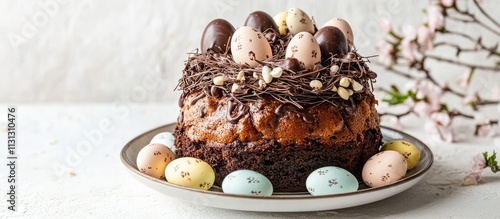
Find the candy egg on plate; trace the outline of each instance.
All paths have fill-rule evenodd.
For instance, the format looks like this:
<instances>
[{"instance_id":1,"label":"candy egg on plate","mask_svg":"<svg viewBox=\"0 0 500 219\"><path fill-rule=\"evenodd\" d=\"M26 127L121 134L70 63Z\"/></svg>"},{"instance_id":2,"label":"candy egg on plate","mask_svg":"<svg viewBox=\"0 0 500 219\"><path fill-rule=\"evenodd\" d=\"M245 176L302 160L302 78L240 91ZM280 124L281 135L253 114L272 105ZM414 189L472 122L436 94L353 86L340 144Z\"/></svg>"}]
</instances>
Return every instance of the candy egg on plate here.
<instances>
[{"instance_id":1,"label":"candy egg on plate","mask_svg":"<svg viewBox=\"0 0 500 219\"><path fill-rule=\"evenodd\" d=\"M215 175L214 171L211 166L207 163L199 159L191 157L182 157L172 161L165 169L165 177L168 182L179 185L192 188L203 190L207 190L211 188L215 180Z\"/></svg>"},{"instance_id":2,"label":"candy egg on plate","mask_svg":"<svg viewBox=\"0 0 500 219\"><path fill-rule=\"evenodd\" d=\"M380 152L372 156L364 165L362 171L362 177L366 185L370 187L378 187L391 184L397 181L405 176L407 169L407 165L405 157L397 151L388 150Z\"/></svg>"},{"instance_id":3,"label":"candy egg on plate","mask_svg":"<svg viewBox=\"0 0 500 219\"><path fill-rule=\"evenodd\" d=\"M162 144L148 144L140 150L137 156L136 161L137 166L140 172L145 173L145 174L156 178L163 179L166 166L173 160L176 158L173 153L169 148Z\"/></svg>"},{"instance_id":4,"label":"candy egg on plate","mask_svg":"<svg viewBox=\"0 0 500 219\"><path fill-rule=\"evenodd\" d=\"M418 163L420 159L420 154L419 150L416 146L409 142L401 140L393 140L383 145L381 149L382 151L391 150L397 151L403 155L406 158L408 171L409 170L416 166Z\"/></svg>"},{"instance_id":5,"label":"candy egg on plate","mask_svg":"<svg viewBox=\"0 0 500 219\"><path fill-rule=\"evenodd\" d=\"M311 173L308 177L306 181L306 186L309 193L313 195L325 195L338 194L357 191L359 186L358 182L355 176L346 170L339 167L332 166L328 166L317 169Z\"/></svg>"},{"instance_id":6,"label":"candy egg on plate","mask_svg":"<svg viewBox=\"0 0 500 219\"><path fill-rule=\"evenodd\" d=\"M151 139L150 144L162 144L166 146L176 155L175 151L176 149L174 142L175 144L175 139L172 133L170 132L162 132L157 134Z\"/></svg>"},{"instance_id":7,"label":"candy egg on plate","mask_svg":"<svg viewBox=\"0 0 500 219\"><path fill-rule=\"evenodd\" d=\"M273 187L270 181L263 175L257 172L250 170L237 170L227 175L224 179L221 186L224 193L233 194L247 195L260 196L271 196L273 192Z\"/></svg>"}]
</instances>

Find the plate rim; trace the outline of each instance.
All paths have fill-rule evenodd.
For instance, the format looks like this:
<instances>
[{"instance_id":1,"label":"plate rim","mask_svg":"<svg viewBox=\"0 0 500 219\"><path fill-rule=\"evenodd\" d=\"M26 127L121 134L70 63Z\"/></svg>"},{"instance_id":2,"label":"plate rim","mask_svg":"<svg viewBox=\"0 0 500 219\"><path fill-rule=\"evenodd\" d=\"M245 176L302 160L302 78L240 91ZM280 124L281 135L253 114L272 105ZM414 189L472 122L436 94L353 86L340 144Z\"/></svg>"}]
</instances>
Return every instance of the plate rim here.
<instances>
[{"instance_id":1,"label":"plate rim","mask_svg":"<svg viewBox=\"0 0 500 219\"><path fill-rule=\"evenodd\" d=\"M418 178L427 173L434 163L434 155L428 146L418 139L411 135L399 130L385 126L380 126L381 130L385 129L389 131L405 135L405 138L409 138L413 141L418 142L429 155L430 160L428 161L428 165L422 169L408 177L391 184L373 188L366 188L352 192L328 195L314 196L306 192L297 192L298 194L292 194L295 192L291 192L287 194L274 194L270 196L253 196L247 195L229 194L218 191L205 190L201 190L182 186L170 183L166 181L149 176L140 172L139 170L129 163L126 157L126 152L129 147L131 147L132 143L146 134L175 125L177 123L170 123L149 130L140 134L129 141L123 147L120 152L120 159L121 161L129 171L154 182L175 188L193 192L226 197L253 199L286 200L291 199L295 200L312 199L328 199L342 197L342 196L359 195L370 193L377 192L408 183Z\"/></svg>"}]
</instances>

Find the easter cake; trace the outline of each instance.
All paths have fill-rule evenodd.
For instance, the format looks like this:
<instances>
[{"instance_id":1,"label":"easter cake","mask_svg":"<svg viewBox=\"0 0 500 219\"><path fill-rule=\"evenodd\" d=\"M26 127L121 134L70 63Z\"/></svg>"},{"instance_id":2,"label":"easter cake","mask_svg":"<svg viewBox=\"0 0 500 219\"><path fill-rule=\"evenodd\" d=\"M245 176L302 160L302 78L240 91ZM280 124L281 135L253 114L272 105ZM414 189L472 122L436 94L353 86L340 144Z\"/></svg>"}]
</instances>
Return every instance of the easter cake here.
<instances>
[{"instance_id":1,"label":"easter cake","mask_svg":"<svg viewBox=\"0 0 500 219\"><path fill-rule=\"evenodd\" d=\"M201 49L189 55L177 87L182 93L179 100L180 112L174 133L177 157L196 157L207 162L215 170L215 184L220 186L224 178L233 171L244 169L255 171L267 177L272 183L275 192L290 192L307 191L305 182L309 174L316 169L326 166L338 166L352 173L359 178L364 164L370 157L379 151L382 137L379 126L379 118L375 106L377 102L372 92L372 85L377 75L367 67L368 60L357 53L354 47L352 30L347 22L338 18L328 21L320 30L305 12L296 7L272 17L261 10L251 13L243 26L236 29L227 20L217 19L210 22L202 33Z\"/></svg>"}]
</instances>

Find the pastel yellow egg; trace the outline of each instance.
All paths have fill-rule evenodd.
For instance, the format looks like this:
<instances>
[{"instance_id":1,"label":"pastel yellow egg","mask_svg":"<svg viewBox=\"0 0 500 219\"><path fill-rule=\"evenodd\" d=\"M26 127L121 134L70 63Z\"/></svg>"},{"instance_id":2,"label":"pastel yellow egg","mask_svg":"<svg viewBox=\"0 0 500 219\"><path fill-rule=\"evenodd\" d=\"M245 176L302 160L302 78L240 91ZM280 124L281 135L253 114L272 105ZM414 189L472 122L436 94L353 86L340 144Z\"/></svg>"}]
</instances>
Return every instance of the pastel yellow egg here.
<instances>
[{"instance_id":1,"label":"pastel yellow egg","mask_svg":"<svg viewBox=\"0 0 500 219\"><path fill-rule=\"evenodd\" d=\"M295 35L301 32L308 32L312 34L314 33L314 24L309 16L302 10L298 8L290 8L287 13L286 22L287 27L290 33L294 35Z\"/></svg>"},{"instance_id":2,"label":"pastel yellow egg","mask_svg":"<svg viewBox=\"0 0 500 219\"><path fill-rule=\"evenodd\" d=\"M407 165L408 170L409 170L415 167L418 163L420 159L420 152L418 148L416 146L409 142L401 140L393 140L383 145L381 149L382 151L391 150L397 151L403 155L407 161Z\"/></svg>"},{"instance_id":3,"label":"pastel yellow egg","mask_svg":"<svg viewBox=\"0 0 500 219\"><path fill-rule=\"evenodd\" d=\"M183 157L174 160L166 167L165 172L165 177L168 182L179 185L192 188L203 190L207 190L211 188L215 180L215 175L214 171L210 165L204 161L197 158L189 157Z\"/></svg>"},{"instance_id":4,"label":"pastel yellow egg","mask_svg":"<svg viewBox=\"0 0 500 219\"><path fill-rule=\"evenodd\" d=\"M286 20L288 12L286 11L284 11L277 14L273 17L273 19L277 25L279 30L280 35L286 35L288 32L287 23L286 25Z\"/></svg>"}]
</instances>

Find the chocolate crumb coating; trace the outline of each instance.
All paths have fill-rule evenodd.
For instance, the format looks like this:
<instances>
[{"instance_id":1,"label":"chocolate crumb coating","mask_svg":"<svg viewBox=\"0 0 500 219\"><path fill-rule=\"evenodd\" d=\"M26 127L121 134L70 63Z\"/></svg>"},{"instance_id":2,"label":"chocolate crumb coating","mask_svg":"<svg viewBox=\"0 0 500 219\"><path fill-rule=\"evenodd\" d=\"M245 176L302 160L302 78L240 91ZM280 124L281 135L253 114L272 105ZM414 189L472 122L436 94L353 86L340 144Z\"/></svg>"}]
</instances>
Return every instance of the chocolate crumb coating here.
<instances>
[{"instance_id":1,"label":"chocolate crumb coating","mask_svg":"<svg viewBox=\"0 0 500 219\"><path fill-rule=\"evenodd\" d=\"M311 70L301 68L296 59L285 59L285 51L292 35L281 36L269 27L264 33L273 50L273 57L260 61L258 67L251 67L234 62L230 53L197 53L190 54L177 87L182 92L179 102L181 110L174 134L177 156L182 157L194 157L202 159L212 166L216 174L215 185L221 185L223 179L231 172L241 169L251 169L264 175L272 182L275 192L307 192L305 184L308 175L315 169L326 166L335 166L342 167L360 178L361 169L368 158L378 152L382 138L379 126L379 118L375 106L377 102L372 92L377 74L368 68L367 59L352 51L342 56L332 56ZM262 86L264 66L274 69L280 67L283 74ZM343 99L336 90L341 87L350 93L347 100ZM322 88L311 88L309 83L313 80L321 81ZM214 77L224 76L224 83L214 83ZM340 85L346 78L350 81L349 85Z\"/></svg>"}]
</instances>

